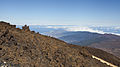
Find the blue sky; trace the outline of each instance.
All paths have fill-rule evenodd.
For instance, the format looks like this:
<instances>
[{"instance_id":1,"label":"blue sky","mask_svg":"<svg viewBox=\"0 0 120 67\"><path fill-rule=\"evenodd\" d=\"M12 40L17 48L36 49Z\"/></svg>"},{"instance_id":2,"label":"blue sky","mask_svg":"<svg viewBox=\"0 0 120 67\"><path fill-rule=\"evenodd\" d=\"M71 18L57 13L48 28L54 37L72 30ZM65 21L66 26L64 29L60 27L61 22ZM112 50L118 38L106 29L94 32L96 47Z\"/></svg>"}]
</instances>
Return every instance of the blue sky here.
<instances>
[{"instance_id":1,"label":"blue sky","mask_svg":"<svg viewBox=\"0 0 120 67\"><path fill-rule=\"evenodd\" d=\"M7 21L13 24L47 24L51 25L49 24L70 25L100 25L107 26L116 25L120 25L120 0L0 0L0 20L5 21Z\"/></svg>"}]
</instances>

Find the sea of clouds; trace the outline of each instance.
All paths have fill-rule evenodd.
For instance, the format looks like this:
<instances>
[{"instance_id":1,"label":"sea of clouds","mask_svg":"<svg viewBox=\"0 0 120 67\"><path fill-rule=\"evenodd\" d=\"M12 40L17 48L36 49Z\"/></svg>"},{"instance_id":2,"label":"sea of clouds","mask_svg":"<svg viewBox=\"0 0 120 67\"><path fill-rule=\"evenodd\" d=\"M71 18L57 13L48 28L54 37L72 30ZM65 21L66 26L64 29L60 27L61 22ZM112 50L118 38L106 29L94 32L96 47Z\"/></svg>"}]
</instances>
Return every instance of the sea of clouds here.
<instances>
[{"instance_id":1,"label":"sea of clouds","mask_svg":"<svg viewBox=\"0 0 120 67\"><path fill-rule=\"evenodd\" d=\"M44 28L47 28L44 30L51 29L51 31L55 31L53 29L60 31L58 30L62 29L66 31L84 31L97 33L102 34L112 34L119 35L120 37L120 27L115 27L117 26L112 27L111 25L111 27L97 26L90 26L92 27L86 26L72 25L30 25L30 28L33 30ZM23 25L18 25L19 28L23 27L21 26ZM41 31L36 31L39 32ZM50 32L49 30L48 32Z\"/></svg>"},{"instance_id":2,"label":"sea of clouds","mask_svg":"<svg viewBox=\"0 0 120 67\"><path fill-rule=\"evenodd\" d=\"M120 35L120 32L119 34L120 30L120 27L102 27L96 26L98 27L93 27L81 26L75 25L77 26L73 25L75 26L66 26L62 25L64 26L46 26L46 28L50 28L59 29L63 29L67 31L84 31L97 33L104 34L111 34Z\"/></svg>"}]
</instances>

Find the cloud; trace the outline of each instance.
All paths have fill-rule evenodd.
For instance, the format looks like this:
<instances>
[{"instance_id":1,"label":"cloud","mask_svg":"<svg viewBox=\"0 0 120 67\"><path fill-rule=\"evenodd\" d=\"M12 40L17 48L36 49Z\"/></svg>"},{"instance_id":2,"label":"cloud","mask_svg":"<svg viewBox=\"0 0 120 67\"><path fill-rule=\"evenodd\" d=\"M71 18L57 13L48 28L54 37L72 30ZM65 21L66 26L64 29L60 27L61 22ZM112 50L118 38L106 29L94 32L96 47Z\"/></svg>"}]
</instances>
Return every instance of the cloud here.
<instances>
[{"instance_id":1,"label":"cloud","mask_svg":"<svg viewBox=\"0 0 120 67\"><path fill-rule=\"evenodd\" d=\"M119 30L120 30L120 27L114 27L114 29Z\"/></svg>"},{"instance_id":2,"label":"cloud","mask_svg":"<svg viewBox=\"0 0 120 67\"><path fill-rule=\"evenodd\" d=\"M105 32L97 30L93 30L92 28L79 26L75 25L77 26L47 26L47 28L49 28L60 29L61 28L67 31L83 31L94 32L104 34Z\"/></svg>"},{"instance_id":3,"label":"cloud","mask_svg":"<svg viewBox=\"0 0 120 67\"><path fill-rule=\"evenodd\" d=\"M86 27L73 27L65 29L68 31L83 31L94 32L102 34L106 33L105 32L97 30L93 30L92 28Z\"/></svg>"},{"instance_id":4,"label":"cloud","mask_svg":"<svg viewBox=\"0 0 120 67\"><path fill-rule=\"evenodd\" d=\"M114 27L114 30L110 32L108 32L104 30L98 30L91 27L86 27L75 25L77 26L73 25L75 26L63 26L65 25L59 26L54 25L52 26L46 26L46 28L50 28L59 29L64 29L66 31L84 31L97 33L104 34L112 34L119 35L120 37L120 34L118 33L114 33L114 31L120 29L120 27ZM106 28L106 30L111 29L111 26L110 28ZM100 28L101 28L101 27L100 26ZM104 27L103 26L103 28L104 28Z\"/></svg>"},{"instance_id":5,"label":"cloud","mask_svg":"<svg viewBox=\"0 0 120 67\"><path fill-rule=\"evenodd\" d=\"M51 28L58 29L60 28L65 29L69 27L67 26L48 26L45 28Z\"/></svg>"}]
</instances>

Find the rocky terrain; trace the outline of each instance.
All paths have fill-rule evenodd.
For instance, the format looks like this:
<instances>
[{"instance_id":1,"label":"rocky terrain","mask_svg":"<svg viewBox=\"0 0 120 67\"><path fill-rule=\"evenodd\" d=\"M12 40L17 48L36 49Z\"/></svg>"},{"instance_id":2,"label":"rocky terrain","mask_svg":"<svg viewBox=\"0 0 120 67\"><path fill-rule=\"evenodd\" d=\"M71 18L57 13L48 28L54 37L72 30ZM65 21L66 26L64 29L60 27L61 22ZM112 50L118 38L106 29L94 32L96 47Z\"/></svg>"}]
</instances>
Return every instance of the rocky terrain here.
<instances>
[{"instance_id":1,"label":"rocky terrain","mask_svg":"<svg viewBox=\"0 0 120 67\"><path fill-rule=\"evenodd\" d=\"M23 29L16 28L16 25L11 25L8 23L1 21L0 24L0 65L8 64L9 66L18 67L109 67L108 65L104 64L97 60L92 58L92 55L94 55L102 58L103 59L108 61L109 62L118 66L120 66L120 59L108 53L98 54L101 52L105 52L100 50L90 48L92 49L90 51L88 47L84 47L73 45L71 45L65 42L55 38L43 35L40 34L33 31L30 31L29 26L26 25L21 28ZM93 50L95 52L90 52Z\"/></svg>"}]
</instances>

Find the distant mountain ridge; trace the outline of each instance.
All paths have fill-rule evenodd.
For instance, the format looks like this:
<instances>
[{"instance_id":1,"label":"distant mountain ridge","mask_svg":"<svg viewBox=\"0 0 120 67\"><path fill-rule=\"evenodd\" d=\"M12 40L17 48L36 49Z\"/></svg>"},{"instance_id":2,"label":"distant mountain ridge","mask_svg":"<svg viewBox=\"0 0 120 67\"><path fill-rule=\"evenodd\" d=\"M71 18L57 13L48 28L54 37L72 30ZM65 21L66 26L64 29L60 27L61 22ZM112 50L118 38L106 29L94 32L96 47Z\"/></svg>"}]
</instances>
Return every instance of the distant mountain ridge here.
<instances>
[{"instance_id":1,"label":"distant mountain ridge","mask_svg":"<svg viewBox=\"0 0 120 67\"><path fill-rule=\"evenodd\" d=\"M115 55L119 57L120 57L120 36L115 35L111 34L101 34L88 32L67 32L70 34L71 33L71 35L66 35L62 37L58 38L69 43L70 43L78 45L87 46L96 48L101 49Z\"/></svg>"}]
</instances>

